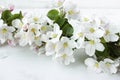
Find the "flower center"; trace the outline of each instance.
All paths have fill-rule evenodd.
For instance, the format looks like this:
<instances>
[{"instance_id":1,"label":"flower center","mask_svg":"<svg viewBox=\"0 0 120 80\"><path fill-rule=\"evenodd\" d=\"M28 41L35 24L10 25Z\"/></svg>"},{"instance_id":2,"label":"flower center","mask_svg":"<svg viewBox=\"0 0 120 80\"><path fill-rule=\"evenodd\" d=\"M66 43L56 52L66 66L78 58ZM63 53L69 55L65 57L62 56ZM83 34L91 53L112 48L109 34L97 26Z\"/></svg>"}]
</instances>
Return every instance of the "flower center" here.
<instances>
[{"instance_id":1,"label":"flower center","mask_svg":"<svg viewBox=\"0 0 120 80\"><path fill-rule=\"evenodd\" d=\"M59 0L57 4L58 6L59 8L62 4L61 0L60 2Z\"/></svg>"},{"instance_id":2,"label":"flower center","mask_svg":"<svg viewBox=\"0 0 120 80\"><path fill-rule=\"evenodd\" d=\"M105 35L111 34L110 33L110 31L108 30L106 30L106 34Z\"/></svg>"},{"instance_id":3,"label":"flower center","mask_svg":"<svg viewBox=\"0 0 120 80\"><path fill-rule=\"evenodd\" d=\"M43 25L41 28L42 31L45 31L46 29L45 25L44 27Z\"/></svg>"},{"instance_id":4,"label":"flower center","mask_svg":"<svg viewBox=\"0 0 120 80\"><path fill-rule=\"evenodd\" d=\"M35 17L32 19L36 22L39 20L37 19L39 18Z\"/></svg>"},{"instance_id":5,"label":"flower center","mask_svg":"<svg viewBox=\"0 0 120 80\"><path fill-rule=\"evenodd\" d=\"M108 63L104 64L108 67L110 67L110 63L106 62Z\"/></svg>"},{"instance_id":6,"label":"flower center","mask_svg":"<svg viewBox=\"0 0 120 80\"><path fill-rule=\"evenodd\" d=\"M93 65L97 68L99 67L99 64L97 62Z\"/></svg>"},{"instance_id":7,"label":"flower center","mask_svg":"<svg viewBox=\"0 0 120 80\"><path fill-rule=\"evenodd\" d=\"M2 28L2 32L4 35L7 31L8 30L4 28L3 30Z\"/></svg>"},{"instance_id":8,"label":"flower center","mask_svg":"<svg viewBox=\"0 0 120 80\"><path fill-rule=\"evenodd\" d=\"M65 48L69 45L68 44L66 41L63 45L64 49Z\"/></svg>"},{"instance_id":9,"label":"flower center","mask_svg":"<svg viewBox=\"0 0 120 80\"><path fill-rule=\"evenodd\" d=\"M64 53L61 57L64 59L67 57L66 53L65 55Z\"/></svg>"},{"instance_id":10,"label":"flower center","mask_svg":"<svg viewBox=\"0 0 120 80\"><path fill-rule=\"evenodd\" d=\"M38 40L40 38L38 37L34 37L35 40Z\"/></svg>"},{"instance_id":11,"label":"flower center","mask_svg":"<svg viewBox=\"0 0 120 80\"><path fill-rule=\"evenodd\" d=\"M90 20L89 19L85 17L85 18L82 20L86 22Z\"/></svg>"},{"instance_id":12,"label":"flower center","mask_svg":"<svg viewBox=\"0 0 120 80\"><path fill-rule=\"evenodd\" d=\"M83 37L83 33L79 32L78 35L79 37Z\"/></svg>"},{"instance_id":13,"label":"flower center","mask_svg":"<svg viewBox=\"0 0 120 80\"><path fill-rule=\"evenodd\" d=\"M73 10L69 10L68 13L70 15L74 14L74 11Z\"/></svg>"},{"instance_id":14,"label":"flower center","mask_svg":"<svg viewBox=\"0 0 120 80\"><path fill-rule=\"evenodd\" d=\"M56 38L57 36L57 34L52 34L52 38Z\"/></svg>"},{"instance_id":15,"label":"flower center","mask_svg":"<svg viewBox=\"0 0 120 80\"><path fill-rule=\"evenodd\" d=\"M23 24L20 22L19 25L21 28Z\"/></svg>"},{"instance_id":16,"label":"flower center","mask_svg":"<svg viewBox=\"0 0 120 80\"><path fill-rule=\"evenodd\" d=\"M95 41L94 43L94 40L92 40L88 42L92 45L94 45Z\"/></svg>"},{"instance_id":17,"label":"flower center","mask_svg":"<svg viewBox=\"0 0 120 80\"><path fill-rule=\"evenodd\" d=\"M35 28L32 28L31 31L32 32L34 33L35 32Z\"/></svg>"},{"instance_id":18,"label":"flower center","mask_svg":"<svg viewBox=\"0 0 120 80\"><path fill-rule=\"evenodd\" d=\"M89 30L91 33L95 32L94 28L90 28Z\"/></svg>"}]
</instances>

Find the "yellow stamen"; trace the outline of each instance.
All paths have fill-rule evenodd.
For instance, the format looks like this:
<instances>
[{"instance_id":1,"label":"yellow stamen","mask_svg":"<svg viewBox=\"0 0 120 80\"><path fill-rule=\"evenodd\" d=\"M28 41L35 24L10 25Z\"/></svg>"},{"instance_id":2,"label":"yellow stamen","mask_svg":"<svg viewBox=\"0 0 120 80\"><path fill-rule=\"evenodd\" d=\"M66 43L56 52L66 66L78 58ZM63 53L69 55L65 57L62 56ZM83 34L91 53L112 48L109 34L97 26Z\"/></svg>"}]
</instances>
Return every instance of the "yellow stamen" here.
<instances>
[{"instance_id":1,"label":"yellow stamen","mask_svg":"<svg viewBox=\"0 0 120 80\"><path fill-rule=\"evenodd\" d=\"M93 65L97 68L99 67L99 64L97 62Z\"/></svg>"},{"instance_id":2,"label":"yellow stamen","mask_svg":"<svg viewBox=\"0 0 120 80\"><path fill-rule=\"evenodd\" d=\"M79 32L78 35L79 37L83 37L83 33Z\"/></svg>"},{"instance_id":3,"label":"yellow stamen","mask_svg":"<svg viewBox=\"0 0 120 80\"><path fill-rule=\"evenodd\" d=\"M32 32L34 33L35 32L35 28L32 28L31 31Z\"/></svg>"},{"instance_id":4,"label":"yellow stamen","mask_svg":"<svg viewBox=\"0 0 120 80\"><path fill-rule=\"evenodd\" d=\"M110 33L110 31L108 30L107 29L105 35L111 34Z\"/></svg>"},{"instance_id":5,"label":"yellow stamen","mask_svg":"<svg viewBox=\"0 0 120 80\"><path fill-rule=\"evenodd\" d=\"M57 34L52 34L52 38L56 38L57 36Z\"/></svg>"},{"instance_id":6,"label":"yellow stamen","mask_svg":"<svg viewBox=\"0 0 120 80\"><path fill-rule=\"evenodd\" d=\"M66 41L63 45L64 49L65 48L69 45L68 44Z\"/></svg>"},{"instance_id":7,"label":"yellow stamen","mask_svg":"<svg viewBox=\"0 0 120 80\"><path fill-rule=\"evenodd\" d=\"M19 25L21 27L24 25L20 22Z\"/></svg>"},{"instance_id":8,"label":"yellow stamen","mask_svg":"<svg viewBox=\"0 0 120 80\"><path fill-rule=\"evenodd\" d=\"M44 27L43 25L41 28L42 31L45 31L46 29L45 25Z\"/></svg>"},{"instance_id":9,"label":"yellow stamen","mask_svg":"<svg viewBox=\"0 0 120 80\"><path fill-rule=\"evenodd\" d=\"M108 67L110 67L110 63L106 62L108 63L104 64Z\"/></svg>"},{"instance_id":10,"label":"yellow stamen","mask_svg":"<svg viewBox=\"0 0 120 80\"><path fill-rule=\"evenodd\" d=\"M89 41L90 44L93 45L94 45L94 40Z\"/></svg>"},{"instance_id":11,"label":"yellow stamen","mask_svg":"<svg viewBox=\"0 0 120 80\"><path fill-rule=\"evenodd\" d=\"M95 32L94 28L90 28L89 30L91 33Z\"/></svg>"},{"instance_id":12,"label":"yellow stamen","mask_svg":"<svg viewBox=\"0 0 120 80\"><path fill-rule=\"evenodd\" d=\"M36 22L39 20L37 19L39 18L35 17L32 19Z\"/></svg>"},{"instance_id":13,"label":"yellow stamen","mask_svg":"<svg viewBox=\"0 0 120 80\"><path fill-rule=\"evenodd\" d=\"M7 31L8 30L4 28L3 30L2 28L2 32L4 35Z\"/></svg>"},{"instance_id":14,"label":"yellow stamen","mask_svg":"<svg viewBox=\"0 0 120 80\"><path fill-rule=\"evenodd\" d=\"M62 2L58 1L57 5L60 6L62 5Z\"/></svg>"},{"instance_id":15,"label":"yellow stamen","mask_svg":"<svg viewBox=\"0 0 120 80\"><path fill-rule=\"evenodd\" d=\"M70 15L74 14L74 11L73 10L69 10L68 13Z\"/></svg>"},{"instance_id":16,"label":"yellow stamen","mask_svg":"<svg viewBox=\"0 0 120 80\"><path fill-rule=\"evenodd\" d=\"M86 22L90 20L89 19L85 17L85 18L82 20Z\"/></svg>"},{"instance_id":17,"label":"yellow stamen","mask_svg":"<svg viewBox=\"0 0 120 80\"><path fill-rule=\"evenodd\" d=\"M38 37L34 37L35 40L38 40L40 38Z\"/></svg>"},{"instance_id":18,"label":"yellow stamen","mask_svg":"<svg viewBox=\"0 0 120 80\"><path fill-rule=\"evenodd\" d=\"M66 53L65 55L64 53L61 57L64 59L67 57Z\"/></svg>"}]
</instances>

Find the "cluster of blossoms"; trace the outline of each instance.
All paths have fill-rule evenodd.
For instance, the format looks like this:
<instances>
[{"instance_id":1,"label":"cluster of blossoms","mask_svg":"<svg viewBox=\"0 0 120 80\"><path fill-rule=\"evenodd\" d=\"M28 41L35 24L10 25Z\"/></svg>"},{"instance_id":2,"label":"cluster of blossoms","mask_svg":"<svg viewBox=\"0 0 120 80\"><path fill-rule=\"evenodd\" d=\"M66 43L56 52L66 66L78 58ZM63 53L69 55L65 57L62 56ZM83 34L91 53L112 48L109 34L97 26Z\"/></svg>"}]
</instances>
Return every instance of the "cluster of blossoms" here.
<instances>
[{"instance_id":1,"label":"cluster of blossoms","mask_svg":"<svg viewBox=\"0 0 120 80\"><path fill-rule=\"evenodd\" d=\"M120 63L119 58L120 56L115 54L119 54L120 48L120 30L119 26L117 26L112 23L106 19L104 18L100 18L96 20L94 19L93 21L96 23L93 25L91 25L95 27L94 28L89 26L89 32L90 30L89 36L86 36L87 40L85 40L85 50L86 54L92 57L93 58L89 58L85 60L85 64L89 67L88 68L93 70L97 72L98 73L100 72L115 73L119 70L118 69ZM91 23L93 24L93 22Z\"/></svg>"},{"instance_id":2,"label":"cluster of blossoms","mask_svg":"<svg viewBox=\"0 0 120 80\"><path fill-rule=\"evenodd\" d=\"M87 55L91 57L85 60L85 64L87 65L89 69L95 70L97 72L104 72L117 73L120 62L119 60L120 54L120 28L109 21L105 18L104 18L93 16L91 18L87 17L84 17L80 16L80 12L76 5L67 0L56 0L56 2L54 6L58 8L56 8L51 10L47 13L47 17L46 15L44 15L36 13L28 13L24 15L23 16L21 12L18 14L12 14L12 13L14 6L10 6L10 8L0 8L0 18L1 16L0 23L0 43L2 44L7 43L10 45L15 46L19 44L21 46L27 46L29 45L31 49L36 51L39 54L43 54L43 53L48 56L52 56L54 60L62 64L68 65L69 64L75 62L75 57L74 59L75 51L75 50L80 49L84 49L86 54Z\"/></svg>"}]
</instances>

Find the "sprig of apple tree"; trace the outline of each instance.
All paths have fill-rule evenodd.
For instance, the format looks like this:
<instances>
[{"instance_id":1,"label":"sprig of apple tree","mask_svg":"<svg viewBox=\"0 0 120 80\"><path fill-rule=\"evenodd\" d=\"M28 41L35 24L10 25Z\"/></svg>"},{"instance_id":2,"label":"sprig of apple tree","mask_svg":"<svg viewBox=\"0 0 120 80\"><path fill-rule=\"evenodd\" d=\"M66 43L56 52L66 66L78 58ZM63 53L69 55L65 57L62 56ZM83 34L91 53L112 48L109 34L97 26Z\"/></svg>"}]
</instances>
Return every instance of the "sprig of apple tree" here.
<instances>
[{"instance_id":1,"label":"sprig of apple tree","mask_svg":"<svg viewBox=\"0 0 120 80\"><path fill-rule=\"evenodd\" d=\"M12 13L10 10L4 10L2 13L1 18L4 22L5 23L9 26L12 26L12 21L16 19L20 19L21 20L23 18L21 10L19 13L13 14Z\"/></svg>"},{"instance_id":2,"label":"sprig of apple tree","mask_svg":"<svg viewBox=\"0 0 120 80\"><path fill-rule=\"evenodd\" d=\"M65 18L65 13L61 11L59 12L58 10L54 9L53 9L49 11L47 15L47 17L53 21L53 22L58 24L59 25L61 30L63 31L62 36L71 37L73 34L73 30L74 32L73 28L69 23L67 18Z\"/></svg>"},{"instance_id":3,"label":"sprig of apple tree","mask_svg":"<svg viewBox=\"0 0 120 80\"><path fill-rule=\"evenodd\" d=\"M119 58L120 56L120 34L118 33L117 35L119 36L119 40L115 42L107 42L109 43L105 42L104 38L101 38L101 44L102 42L105 48L106 49L102 52L100 51L96 51L95 55L96 55L98 61L104 60L105 58L109 58L113 60Z\"/></svg>"}]
</instances>

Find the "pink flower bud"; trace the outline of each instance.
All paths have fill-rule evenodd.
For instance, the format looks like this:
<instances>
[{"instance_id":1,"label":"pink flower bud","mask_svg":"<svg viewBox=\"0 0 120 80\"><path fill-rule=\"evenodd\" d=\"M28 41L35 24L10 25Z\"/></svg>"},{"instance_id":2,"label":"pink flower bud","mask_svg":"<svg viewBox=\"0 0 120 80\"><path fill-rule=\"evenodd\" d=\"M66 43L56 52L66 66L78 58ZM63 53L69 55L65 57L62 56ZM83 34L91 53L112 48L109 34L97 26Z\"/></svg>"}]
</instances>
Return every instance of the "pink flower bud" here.
<instances>
[{"instance_id":1,"label":"pink flower bud","mask_svg":"<svg viewBox=\"0 0 120 80\"><path fill-rule=\"evenodd\" d=\"M14 10L14 5L10 4L9 6L9 10L12 11Z\"/></svg>"}]
</instances>

